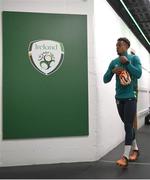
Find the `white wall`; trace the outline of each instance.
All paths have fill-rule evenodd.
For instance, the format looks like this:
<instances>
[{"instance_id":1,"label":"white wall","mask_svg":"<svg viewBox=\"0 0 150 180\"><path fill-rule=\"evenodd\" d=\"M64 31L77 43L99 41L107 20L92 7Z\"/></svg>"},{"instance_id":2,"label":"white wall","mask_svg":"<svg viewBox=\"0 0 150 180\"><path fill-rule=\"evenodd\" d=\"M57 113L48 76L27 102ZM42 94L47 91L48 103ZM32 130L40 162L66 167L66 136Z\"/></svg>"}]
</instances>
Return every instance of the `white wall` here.
<instances>
[{"instance_id":1,"label":"white wall","mask_svg":"<svg viewBox=\"0 0 150 180\"><path fill-rule=\"evenodd\" d=\"M77 0L43 0L45 1L37 0L3 0L3 10L8 11L20 11L33 12L54 13L77 14L88 14L88 46L89 80L89 136L82 137L50 138L35 139L21 140L12 140L2 141L2 158L1 160L2 166L15 165L33 164L52 163L66 162L83 161L92 161L96 160L96 131L95 133L96 125L96 115L95 117L96 111L96 105L95 79L94 81L95 76L93 76L94 71L93 70L94 66L92 64L94 51L93 53L93 28L92 24L93 10L93 1Z\"/></svg>"},{"instance_id":2,"label":"white wall","mask_svg":"<svg viewBox=\"0 0 150 180\"><path fill-rule=\"evenodd\" d=\"M110 83L106 84L103 83L103 76L106 71L111 60L117 57L116 48L116 42L119 37L127 37L131 42L131 47L136 50L137 54L141 58L142 66L149 70L150 70L150 56L146 49L145 49L129 29L126 25L105 0L95 0L94 6L95 34L95 47L96 51L94 60L96 65L96 76L98 92L98 111L97 134L97 157L99 158L101 157L117 145L124 139L124 135L123 124L120 119L117 112L114 96L115 96L115 80L114 76ZM150 78L150 74L143 68L143 74L141 80L139 81L139 85L140 93L139 91L138 114L138 123L140 128L144 123L144 115L140 112L145 112L145 108L147 109L149 105L148 98L149 100L147 91L150 90L150 86L149 82Z\"/></svg>"},{"instance_id":3,"label":"white wall","mask_svg":"<svg viewBox=\"0 0 150 180\"><path fill-rule=\"evenodd\" d=\"M97 160L121 142L124 138L123 125L118 115L115 103L114 94L115 96L115 81L114 77L110 84L103 84L103 76L111 60L116 57L116 41L118 37L125 36L129 38L133 47L137 52L141 59L143 67L150 71L150 58L148 53L145 49L105 0L44 0L44 4L42 0L3 0L3 10L12 11L41 12L51 13L80 14L88 14L88 68L89 90L89 136L85 137L49 138L21 140L17 140L5 141L1 140L0 145L0 151L1 155L0 158L1 166L36 164L50 163L71 162L92 161ZM150 85L148 79L150 80L150 75L144 68L142 78L139 82L139 88L141 89L139 97L138 111L141 111L149 106L149 103L146 101L147 95L144 91L150 90ZM1 43L2 35L0 37L0 62L2 62L2 47ZM141 113L139 117L140 127L143 123L143 115ZM0 118L0 127L3 121ZM2 136L2 131L0 131L0 136ZM1 28L0 30L0 35L1 35ZM145 101L142 101L143 97Z\"/></svg>"}]
</instances>

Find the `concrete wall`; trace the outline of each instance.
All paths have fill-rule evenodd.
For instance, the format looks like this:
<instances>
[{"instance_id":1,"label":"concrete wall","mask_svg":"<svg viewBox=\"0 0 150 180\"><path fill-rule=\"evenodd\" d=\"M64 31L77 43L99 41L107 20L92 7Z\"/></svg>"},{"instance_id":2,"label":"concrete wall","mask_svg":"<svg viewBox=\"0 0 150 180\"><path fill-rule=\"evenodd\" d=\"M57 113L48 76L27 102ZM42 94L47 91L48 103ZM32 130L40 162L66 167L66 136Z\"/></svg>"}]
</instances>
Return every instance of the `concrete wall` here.
<instances>
[{"instance_id":1,"label":"concrete wall","mask_svg":"<svg viewBox=\"0 0 150 180\"><path fill-rule=\"evenodd\" d=\"M113 78L111 82L107 84L103 84L103 76L106 71L111 60L117 57L116 48L116 40L120 37L127 37L131 42L131 48L135 49L137 55L140 57L143 68L143 73L142 77L139 81L139 89L138 112L138 123L140 128L144 123L144 118L145 112L147 112L150 105L149 100L149 95L148 91L150 90L150 71L150 56L146 49L142 45L133 34L126 25L105 0L94 0L94 8L95 34L95 47L96 51L94 61L96 65L96 79L98 91L98 97L97 101L98 105L97 134L97 156L100 158L124 139L124 134L123 125L118 115L116 107L114 98L115 94L115 78Z\"/></svg>"},{"instance_id":2,"label":"concrete wall","mask_svg":"<svg viewBox=\"0 0 150 180\"><path fill-rule=\"evenodd\" d=\"M2 6L3 4L2 10L13 11L38 12L49 13L81 14L87 14L88 18L88 69L89 91L89 136L85 137L49 138L43 139L18 140L4 141L0 140L0 160L1 166L20 165L29 165L34 164L71 162L94 161L100 158L117 145L124 139L123 125L118 115L115 103L114 94L115 96L115 78L108 84L104 84L102 80L105 72L111 60L116 57L116 47L115 47L117 38L121 36L125 36L129 38L133 47L137 52L141 59L144 68L142 78L139 82L139 87L140 91L138 107L139 115L139 123L142 127L144 117L142 113L147 109L150 103L147 100L148 95L147 91L150 91L150 86L149 82L150 78L150 57L148 53L145 49L105 0L43 0L45 1L37 0L4 0ZM2 31L0 27L0 61L2 64ZM2 117L0 120L0 129L2 124ZM2 139L2 131L0 131L0 136ZM2 65L0 63L0 70L2 69ZM2 103L2 96L0 101ZM0 110L0 111L2 115L2 110ZM0 90L2 89L2 84Z\"/></svg>"},{"instance_id":3,"label":"concrete wall","mask_svg":"<svg viewBox=\"0 0 150 180\"><path fill-rule=\"evenodd\" d=\"M2 152L2 157L1 161L3 166L12 165L32 164L51 163L67 162L82 161L92 161L96 160L96 135L95 131L96 127L96 116L95 118L96 111L95 107L94 107L96 103L96 99L95 84L93 80L93 77L89 75L89 132L89 136L85 137L50 138L42 139L17 140L6 141L2 141L2 147L1 154ZM3 3L3 10L8 11L20 11L31 12L54 13L77 14L86 14L88 17L88 56L89 70L89 74L93 74L93 66L91 65L93 60L93 43L94 45L93 38L93 27L92 23L93 11L93 1L77 0L43 0L45 1L37 0L4 0Z\"/></svg>"}]
</instances>

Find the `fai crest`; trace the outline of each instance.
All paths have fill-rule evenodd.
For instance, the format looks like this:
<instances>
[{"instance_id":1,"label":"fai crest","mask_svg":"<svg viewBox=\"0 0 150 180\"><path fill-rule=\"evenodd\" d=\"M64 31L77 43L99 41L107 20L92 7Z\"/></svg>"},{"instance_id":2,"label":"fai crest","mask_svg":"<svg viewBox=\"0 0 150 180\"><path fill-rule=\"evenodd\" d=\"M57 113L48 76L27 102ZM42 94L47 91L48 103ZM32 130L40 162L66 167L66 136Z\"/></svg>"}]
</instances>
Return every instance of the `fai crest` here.
<instances>
[{"instance_id":1,"label":"fai crest","mask_svg":"<svg viewBox=\"0 0 150 180\"><path fill-rule=\"evenodd\" d=\"M62 43L56 41L48 40L41 40L37 41L34 41L30 42L28 51L30 60L33 67L41 73L45 75L47 75L51 74L57 70L61 65L63 61L64 57L64 47Z\"/></svg>"}]
</instances>

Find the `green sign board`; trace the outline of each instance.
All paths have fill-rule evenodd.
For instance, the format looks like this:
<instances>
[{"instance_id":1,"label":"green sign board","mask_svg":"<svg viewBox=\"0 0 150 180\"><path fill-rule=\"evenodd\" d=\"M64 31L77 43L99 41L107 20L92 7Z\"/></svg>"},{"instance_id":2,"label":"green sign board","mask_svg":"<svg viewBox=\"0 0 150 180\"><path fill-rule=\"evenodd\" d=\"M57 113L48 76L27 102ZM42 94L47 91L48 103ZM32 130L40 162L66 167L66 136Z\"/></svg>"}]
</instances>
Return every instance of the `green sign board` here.
<instances>
[{"instance_id":1,"label":"green sign board","mask_svg":"<svg viewBox=\"0 0 150 180\"><path fill-rule=\"evenodd\" d=\"M40 13L12 12L4 11L2 16L3 36L3 139L18 139L55 137L76 136L81 136L88 135L88 78L87 55L87 15L52 14Z\"/></svg>"}]
</instances>

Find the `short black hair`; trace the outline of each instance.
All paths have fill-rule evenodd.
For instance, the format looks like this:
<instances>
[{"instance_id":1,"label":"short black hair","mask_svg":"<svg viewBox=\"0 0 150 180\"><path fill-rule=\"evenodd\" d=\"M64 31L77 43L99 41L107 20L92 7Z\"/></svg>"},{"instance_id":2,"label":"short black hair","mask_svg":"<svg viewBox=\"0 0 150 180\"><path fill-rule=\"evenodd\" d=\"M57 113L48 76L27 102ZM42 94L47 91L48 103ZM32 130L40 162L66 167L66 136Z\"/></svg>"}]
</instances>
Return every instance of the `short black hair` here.
<instances>
[{"instance_id":1,"label":"short black hair","mask_svg":"<svg viewBox=\"0 0 150 180\"><path fill-rule=\"evenodd\" d=\"M121 37L120 39L119 37L117 41L124 41L128 46L129 48L130 46L130 41L125 37Z\"/></svg>"}]
</instances>

